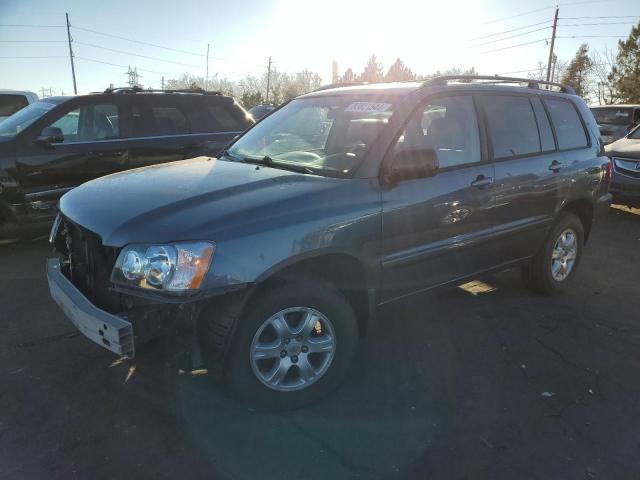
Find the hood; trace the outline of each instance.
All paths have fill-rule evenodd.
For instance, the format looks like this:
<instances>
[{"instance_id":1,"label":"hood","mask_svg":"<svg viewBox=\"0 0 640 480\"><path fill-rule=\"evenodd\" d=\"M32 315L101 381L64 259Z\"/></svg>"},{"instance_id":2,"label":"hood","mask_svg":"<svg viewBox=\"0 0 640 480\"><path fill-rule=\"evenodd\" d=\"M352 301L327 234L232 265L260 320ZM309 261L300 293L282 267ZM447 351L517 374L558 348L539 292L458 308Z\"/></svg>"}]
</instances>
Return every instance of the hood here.
<instances>
[{"instance_id":1,"label":"hood","mask_svg":"<svg viewBox=\"0 0 640 480\"><path fill-rule=\"evenodd\" d=\"M622 138L606 146L605 150L608 156L620 156L632 158L640 158L640 139Z\"/></svg>"},{"instance_id":2,"label":"hood","mask_svg":"<svg viewBox=\"0 0 640 480\"><path fill-rule=\"evenodd\" d=\"M280 212L299 208L315 195L327 192L344 184L345 180L303 174L251 164L199 157L193 159L148 167L115 174L85 183L64 195L60 202L60 210L67 218L100 236L105 245L119 247L128 243L145 242L164 242L203 239L219 240L235 228L254 228L275 210ZM290 202L293 197L305 197L303 201Z\"/></svg>"}]
</instances>

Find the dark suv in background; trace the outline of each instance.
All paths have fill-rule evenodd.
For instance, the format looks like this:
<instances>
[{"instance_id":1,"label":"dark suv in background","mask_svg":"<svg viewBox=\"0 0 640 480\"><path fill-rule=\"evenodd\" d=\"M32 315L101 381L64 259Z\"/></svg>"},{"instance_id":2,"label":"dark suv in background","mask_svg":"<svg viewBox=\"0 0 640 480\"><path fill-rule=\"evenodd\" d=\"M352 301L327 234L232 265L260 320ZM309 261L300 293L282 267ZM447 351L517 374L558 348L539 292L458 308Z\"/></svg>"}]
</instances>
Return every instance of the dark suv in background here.
<instances>
[{"instance_id":1,"label":"dark suv in background","mask_svg":"<svg viewBox=\"0 0 640 480\"><path fill-rule=\"evenodd\" d=\"M214 92L206 92L200 89L173 91L152 91L133 88L109 89L104 92L73 97L50 97L30 105L0 123L0 239L39 229L45 224L48 230L56 212L55 207L60 196L72 188L89 180L119 171L204 155L215 155L237 135L255 122L233 98Z\"/></svg>"},{"instance_id":2,"label":"dark suv in background","mask_svg":"<svg viewBox=\"0 0 640 480\"><path fill-rule=\"evenodd\" d=\"M461 283L481 274L518 266L528 287L548 295L562 290L574 276L598 212L609 205L610 162L603 152L596 123L585 102L566 86L529 80L493 77L443 77L420 83L379 84L322 90L299 97L257 123L216 158L203 157L111 176L89 182L63 196L51 239L61 256L47 261L48 278L52 297L86 336L115 353L131 357L148 337L181 329L197 332L192 355L202 346L208 360L223 366L233 389L257 405L295 406L317 399L341 383L355 353L359 338L372 328L402 328L397 325L376 325L376 307L444 285Z\"/></svg>"}]
</instances>

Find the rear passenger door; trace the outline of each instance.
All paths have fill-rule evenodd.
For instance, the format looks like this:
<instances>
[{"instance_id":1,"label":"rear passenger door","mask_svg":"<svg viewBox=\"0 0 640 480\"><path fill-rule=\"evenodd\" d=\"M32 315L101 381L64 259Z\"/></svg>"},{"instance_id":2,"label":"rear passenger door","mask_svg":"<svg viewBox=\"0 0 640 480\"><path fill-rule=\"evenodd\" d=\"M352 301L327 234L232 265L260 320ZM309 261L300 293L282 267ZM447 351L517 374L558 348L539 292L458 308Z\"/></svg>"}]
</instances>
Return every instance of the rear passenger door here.
<instances>
[{"instance_id":1,"label":"rear passenger door","mask_svg":"<svg viewBox=\"0 0 640 480\"><path fill-rule=\"evenodd\" d=\"M548 115L538 95L521 94L486 94L479 97L485 119L490 154L495 170L495 181L494 188L496 199L494 214L496 221L493 246L496 257L502 262L512 261L532 255L546 233L566 190L565 179L562 173L564 158L557 148Z\"/></svg>"},{"instance_id":2,"label":"rear passenger door","mask_svg":"<svg viewBox=\"0 0 640 480\"><path fill-rule=\"evenodd\" d=\"M131 135L129 142L129 165L133 168L179 160L186 158L186 146L189 142L190 126L183 108L177 98L162 98L149 95L136 95L130 107Z\"/></svg>"}]
</instances>

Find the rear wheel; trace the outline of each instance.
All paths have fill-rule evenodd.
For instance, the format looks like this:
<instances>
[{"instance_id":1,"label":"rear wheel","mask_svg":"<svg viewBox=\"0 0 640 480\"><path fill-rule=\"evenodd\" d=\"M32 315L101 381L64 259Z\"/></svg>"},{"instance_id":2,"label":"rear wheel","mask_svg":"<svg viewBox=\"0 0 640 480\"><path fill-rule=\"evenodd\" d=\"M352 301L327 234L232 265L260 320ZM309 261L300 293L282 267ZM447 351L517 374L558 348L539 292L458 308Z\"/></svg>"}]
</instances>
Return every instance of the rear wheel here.
<instances>
[{"instance_id":1,"label":"rear wheel","mask_svg":"<svg viewBox=\"0 0 640 480\"><path fill-rule=\"evenodd\" d=\"M552 294L563 290L574 276L581 257L584 243L584 231L582 223L576 215L566 212L562 212L551 230L542 247L538 252L523 269L523 280L527 286L538 293Z\"/></svg>"},{"instance_id":2,"label":"rear wheel","mask_svg":"<svg viewBox=\"0 0 640 480\"><path fill-rule=\"evenodd\" d=\"M248 308L245 314L241 315L231 346L228 368L229 379L235 392L255 406L281 409L298 407L320 399L339 385L344 377L355 353L358 339L355 315L346 298L328 284L304 279L264 291Z\"/></svg>"}]
</instances>

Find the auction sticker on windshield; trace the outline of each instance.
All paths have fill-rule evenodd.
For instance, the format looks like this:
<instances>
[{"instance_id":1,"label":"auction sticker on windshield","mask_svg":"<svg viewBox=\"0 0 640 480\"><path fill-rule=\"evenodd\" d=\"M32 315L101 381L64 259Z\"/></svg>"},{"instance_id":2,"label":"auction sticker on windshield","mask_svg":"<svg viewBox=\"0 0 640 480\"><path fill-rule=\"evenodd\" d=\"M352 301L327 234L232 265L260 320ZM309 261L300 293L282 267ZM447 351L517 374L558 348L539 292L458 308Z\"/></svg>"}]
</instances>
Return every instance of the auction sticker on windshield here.
<instances>
[{"instance_id":1,"label":"auction sticker on windshield","mask_svg":"<svg viewBox=\"0 0 640 480\"><path fill-rule=\"evenodd\" d=\"M352 102L345 110L345 112L373 113L382 113L387 111L391 106L391 104L385 103L363 102Z\"/></svg>"}]
</instances>

